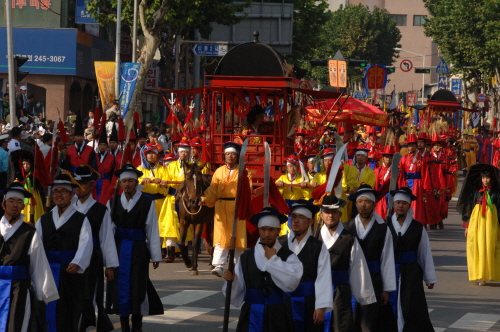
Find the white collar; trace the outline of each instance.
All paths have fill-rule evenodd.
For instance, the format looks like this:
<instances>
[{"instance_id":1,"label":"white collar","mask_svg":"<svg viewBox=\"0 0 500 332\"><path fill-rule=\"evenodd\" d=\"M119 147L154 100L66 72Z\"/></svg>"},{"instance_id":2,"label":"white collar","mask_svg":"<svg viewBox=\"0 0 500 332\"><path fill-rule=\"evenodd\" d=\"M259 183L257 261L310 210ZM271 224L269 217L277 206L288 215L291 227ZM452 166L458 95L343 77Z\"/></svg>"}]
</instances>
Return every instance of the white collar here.
<instances>
[{"instance_id":1,"label":"white collar","mask_svg":"<svg viewBox=\"0 0 500 332\"><path fill-rule=\"evenodd\" d=\"M410 225L413 218L414 211L411 207L407 214L404 222L403 225L400 225L397 219L397 215L395 212L392 216L392 223L395 230L396 234L401 233L403 236Z\"/></svg>"},{"instance_id":2,"label":"white collar","mask_svg":"<svg viewBox=\"0 0 500 332\"><path fill-rule=\"evenodd\" d=\"M69 218L70 218L76 211L77 213L75 205L70 202L69 206L68 207L60 217L59 214L59 209L56 205L52 210L52 215L53 219L56 229L58 229L63 225L64 225Z\"/></svg>"},{"instance_id":3,"label":"white collar","mask_svg":"<svg viewBox=\"0 0 500 332\"><path fill-rule=\"evenodd\" d=\"M380 224L384 224L384 220L375 212L374 212L372 217L366 228L364 226L360 218L360 217L359 213L355 218L355 222L357 234L360 239L364 239L369 233L375 222L375 221Z\"/></svg>"},{"instance_id":4,"label":"white collar","mask_svg":"<svg viewBox=\"0 0 500 332\"><path fill-rule=\"evenodd\" d=\"M304 237L300 242L300 243L296 240L292 242L292 241L295 237L295 235L293 232L289 232L287 238L288 245L289 249L297 255L299 254L305 245L305 244L310 236L312 235L311 228L309 227L306 232L305 236Z\"/></svg>"},{"instance_id":5,"label":"white collar","mask_svg":"<svg viewBox=\"0 0 500 332\"><path fill-rule=\"evenodd\" d=\"M140 185L139 184L136 188L136 192L133 197L129 200L127 200L125 193L122 193L120 199L122 205L125 210L130 211L131 211L141 196L142 194L142 188L144 188Z\"/></svg>"},{"instance_id":6,"label":"white collar","mask_svg":"<svg viewBox=\"0 0 500 332\"><path fill-rule=\"evenodd\" d=\"M326 225L323 225L321 229L321 236L324 243L328 249L331 248L339 237L344 228L343 224L340 220L339 223L333 235L330 232Z\"/></svg>"},{"instance_id":7,"label":"white collar","mask_svg":"<svg viewBox=\"0 0 500 332\"><path fill-rule=\"evenodd\" d=\"M91 194L90 194L86 201L82 203L79 199L74 203L77 210L79 212L86 214L91 207L96 203L95 199L93 198Z\"/></svg>"},{"instance_id":8,"label":"white collar","mask_svg":"<svg viewBox=\"0 0 500 332\"><path fill-rule=\"evenodd\" d=\"M266 267L268 260L265 256L265 252L263 246L257 243L255 246L254 254L255 258L256 264L259 270L264 271L262 272L266 271ZM277 253L281 248L281 245L278 240L277 238L273 247L274 248L275 248Z\"/></svg>"},{"instance_id":9,"label":"white collar","mask_svg":"<svg viewBox=\"0 0 500 332\"><path fill-rule=\"evenodd\" d=\"M19 218L14 224L15 225L11 225L9 221L3 216L0 221L0 232L4 239L4 241L8 241L13 234L17 231L24 221L25 214L21 214Z\"/></svg>"}]
</instances>

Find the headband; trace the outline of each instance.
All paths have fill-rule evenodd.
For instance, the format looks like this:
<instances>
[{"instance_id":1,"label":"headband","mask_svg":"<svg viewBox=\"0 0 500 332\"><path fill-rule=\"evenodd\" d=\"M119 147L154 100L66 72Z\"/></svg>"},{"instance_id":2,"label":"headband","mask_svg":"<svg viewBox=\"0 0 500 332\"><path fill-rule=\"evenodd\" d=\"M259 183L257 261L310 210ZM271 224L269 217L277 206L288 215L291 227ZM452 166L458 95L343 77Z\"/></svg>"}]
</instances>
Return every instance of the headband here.
<instances>
[{"instance_id":1,"label":"headband","mask_svg":"<svg viewBox=\"0 0 500 332\"><path fill-rule=\"evenodd\" d=\"M138 179L137 173L136 173L132 171L125 171L120 174L120 180L126 179L127 178Z\"/></svg>"},{"instance_id":2,"label":"headband","mask_svg":"<svg viewBox=\"0 0 500 332\"><path fill-rule=\"evenodd\" d=\"M393 202L399 201L403 201L407 202L411 204L411 199L408 195L401 193L396 193L396 196L395 194Z\"/></svg>"},{"instance_id":3,"label":"headband","mask_svg":"<svg viewBox=\"0 0 500 332\"><path fill-rule=\"evenodd\" d=\"M265 226L276 228L281 228L281 224L279 219L278 218L278 217L272 215L269 215L259 218L258 227L267 227Z\"/></svg>"},{"instance_id":4,"label":"headband","mask_svg":"<svg viewBox=\"0 0 500 332\"><path fill-rule=\"evenodd\" d=\"M356 200L356 201L360 199L358 198L364 197L369 199L374 202L376 202L376 199L374 194L370 192L365 193L359 194L359 195Z\"/></svg>"},{"instance_id":5,"label":"headband","mask_svg":"<svg viewBox=\"0 0 500 332\"><path fill-rule=\"evenodd\" d=\"M296 165L299 163L295 162L290 162L288 160L286 165L288 166L289 165Z\"/></svg>"},{"instance_id":6,"label":"headband","mask_svg":"<svg viewBox=\"0 0 500 332\"><path fill-rule=\"evenodd\" d=\"M355 155L362 154L360 155L368 156L367 152L365 151L356 151Z\"/></svg>"},{"instance_id":7,"label":"headband","mask_svg":"<svg viewBox=\"0 0 500 332\"><path fill-rule=\"evenodd\" d=\"M19 198L23 200L23 202L25 197L23 193L17 190L11 190L7 192L5 196L5 200L6 200L13 197Z\"/></svg>"},{"instance_id":8,"label":"headband","mask_svg":"<svg viewBox=\"0 0 500 332\"><path fill-rule=\"evenodd\" d=\"M54 182L53 189L54 190L56 188L63 188L69 191L73 192L73 187L71 185L65 184L58 184Z\"/></svg>"},{"instance_id":9,"label":"headband","mask_svg":"<svg viewBox=\"0 0 500 332\"><path fill-rule=\"evenodd\" d=\"M308 162L314 161L315 159L315 157L310 157L312 158L308 158Z\"/></svg>"},{"instance_id":10,"label":"headband","mask_svg":"<svg viewBox=\"0 0 500 332\"><path fill-rule=\"evenodd\" d=\"M179 146L178 148L178 152L184 151L188 152L190 151L190 147L189 146L187 147L183 146Z\"/></svg>"},{"instance_id":11,"label":"headband","mask_svg":"<svg viewBox=\"0 0 500 332\"><path fill-rule=\"evenodd\" d=\"M293 208L292 213L295 213L300 214L310 219L313 217L312 212L308 209L304 207L299 207L295 208L291 207Z\"/></svg>"},{"instance_id":12,"label":"headband","mask_svg":"<svg viewBox=\"0 0 500 332\"><path fill-rule=\"evenodd\" d=\"M334 158L334 154L330 154L323 156L323 159L333 159Z\"/></svg>"},{"instance_id":13,"label":"headband","mask_svg":"<svg viewBox=\"0 0 500 332\"><path fill-rule=\"evenodd\" d=\"M238 153L238 151L233 147L229 147L225 149L224 152L224 153L228 153L232 152L234 153Z\"/></svg>"}]
</instances>

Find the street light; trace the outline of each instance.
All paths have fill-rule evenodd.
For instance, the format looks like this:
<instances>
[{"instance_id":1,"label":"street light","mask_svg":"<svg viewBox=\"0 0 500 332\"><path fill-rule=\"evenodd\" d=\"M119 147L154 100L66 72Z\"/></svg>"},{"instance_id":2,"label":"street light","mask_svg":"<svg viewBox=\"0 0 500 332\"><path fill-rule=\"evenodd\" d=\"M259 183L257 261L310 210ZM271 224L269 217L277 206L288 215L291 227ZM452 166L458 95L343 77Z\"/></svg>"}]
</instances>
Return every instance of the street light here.
<instances>
[{"instance_id":1,"label":"street light","mask_svg":"<svg viewBox=\"0 0 500 332\"><path fill-rule=\"evenodd\" d=\"M422 56L423 58L423 68L425 68L425 55L413 52L400 48L394 48L395 51L401 51L413 54L418 56ZM423 73L422 76L422 89L421 102L423 106L424 104L424 96L425 78L425 73Z\"/></svg>"}]
</instances>

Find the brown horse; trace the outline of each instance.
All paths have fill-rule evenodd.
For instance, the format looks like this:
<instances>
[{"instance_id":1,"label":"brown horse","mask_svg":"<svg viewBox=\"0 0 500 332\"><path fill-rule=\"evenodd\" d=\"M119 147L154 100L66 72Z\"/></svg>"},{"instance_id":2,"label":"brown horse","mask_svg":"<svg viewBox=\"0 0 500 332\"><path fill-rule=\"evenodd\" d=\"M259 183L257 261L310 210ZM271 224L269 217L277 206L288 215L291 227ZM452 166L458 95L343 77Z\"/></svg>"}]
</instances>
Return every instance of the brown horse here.
<instances>
[{"instance_id":1,"label":"brown horse","mask_svg":"<svg viewBox=\"0 0 500 332\"><path fill-rule=\"evenodd\" d=\"M176 201L179 207L180 231L180 236L179 247L186 267L191 268L191 275L198 275L198 254L200 247L201 237L205 223L213 224L214 220L214 208L209 208L205 206L200 206L199 203L204 192L211 183L212 175L201 174L201 170L205 167L205 164L199 165L194 163L185 166L184 172L185 174L185 180L178 190L176 196ZM189 258L188 249L185 243L187 232L192 224L192 244L193 248L192 259Z\"/></svg>"}]
</instances>

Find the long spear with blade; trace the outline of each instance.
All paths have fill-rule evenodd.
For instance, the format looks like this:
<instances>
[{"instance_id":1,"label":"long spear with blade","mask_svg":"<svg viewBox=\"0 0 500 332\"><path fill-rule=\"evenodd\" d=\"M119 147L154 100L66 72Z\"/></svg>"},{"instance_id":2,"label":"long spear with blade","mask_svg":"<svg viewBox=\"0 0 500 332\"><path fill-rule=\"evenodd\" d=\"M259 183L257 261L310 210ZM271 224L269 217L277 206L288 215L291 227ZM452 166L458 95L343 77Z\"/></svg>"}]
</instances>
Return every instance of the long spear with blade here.
<instances>
[{"instance_id":1,"label":"long spear with blade","mask_svg":"<svg viewBox=\"0 0 500 332\"><path fill-rule=\"evenodd\" d=\"M239 158L238 173L237 188L235 202L235 210L233 224L232 233L230 241L229 256L228 271L234 274L234 260L235 252L236 234L236 230L239 218L238 209L239 204L241 196L242 188L242 184L244 180L245 162L245 155L249 140L249 138L246 138L240 152ZM228 332L228 328L229 320L231 297L232 289L232 280L227 280L225 304L224 313L223 332Z\"/></svg>"}]
</instances>

